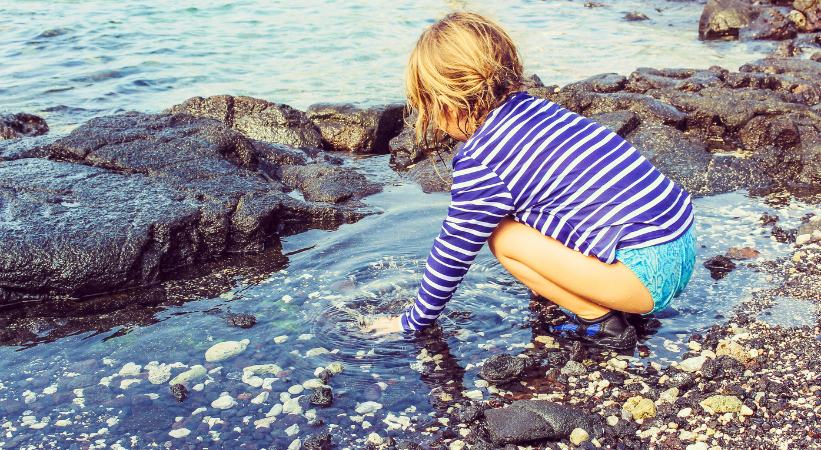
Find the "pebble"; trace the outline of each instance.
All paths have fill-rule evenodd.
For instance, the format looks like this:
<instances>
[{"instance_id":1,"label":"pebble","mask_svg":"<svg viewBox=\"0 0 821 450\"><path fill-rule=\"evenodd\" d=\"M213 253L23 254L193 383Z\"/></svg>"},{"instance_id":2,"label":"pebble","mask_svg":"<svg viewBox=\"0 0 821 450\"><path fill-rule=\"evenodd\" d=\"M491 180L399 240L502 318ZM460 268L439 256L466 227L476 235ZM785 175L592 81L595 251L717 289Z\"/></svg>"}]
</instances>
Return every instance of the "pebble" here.
<instances>
[{"instance_id":1,"label":"pebble","mask_svg":"<svg viewBox=\"0 0 821 450\"><path fill-rule=\"evenodd\" d=\"M291 436L295 435L299 432L299 428L298 424L293 424L293 425L285 429L284 431L287 436Z\"/></svg>"},{"instance_id":2,"label":"pebble","mask_svg":"<svg viewBox=\"0 0 821 450\"><path fill-rule=\"evenodd\" d=\"M263 391L252 399L251 402L253 404L261 404L268 400L269 395L269 391Z\"/></svg>"},{"instance_id":3,"label":"pebble","mask_svg":"<svg viewBox=\"0 0 821 450\"><path fill-rule=\"evenodd\" d=\"M615 358L611 358L606 364L616 369L623 370L627 368L628 364L628 362L622 359Z\"/></svg>"},{"instance_id":4,"label":"pebble","mask_svg":"<svg viewBox=\"0 0 821 450\"><path fill-rule=\"evenodd\" d=\"M288 392L293 395L297 395L303 392L305 388L301 385L293 385L288 388Z\"/></svg>"},{"instance_id":5,"label":"pebble","mask_svg":"<svg viewBox=\"0 0 821 450\"><path fill-rule=\"evenodd\" d=\"M125 379L120 382L120 389L126 390L127 389L133 385L138 384L142 381L140 379L136 379L130 378L132 379Z\"/></svg>"},{"instance_id":6,"label":"pebble","mask_svg":"<svg viewBox=\"0 0 821 450\"><path fill-rule=\"evenodd\" d=\"M150 368L148 374L148 381L152 384L162 384L168 381L171 377L171 367L165 364L161 364Z\"/></svg>"},{"instance_id":7,"label":"pebble","mask_svg":"<svg viewBox=\"0 0 821 450\"><path fill-rule=\"evenodd\" d=\"M182 402L186 399L188 395L188 391L183 384L175 384L170 387L171 394L178 402Z\"/></svg>"},{"instance_id":8,"label":"pebble","mask_svg":"<svg viewBox=\"0 0 821 450\"><path fill-rule=\"evenodd\" d=\"M638 419L651 418L656 416L656 407L652 400L639 396L634 396L627 399L627 400L623 406L623 410L629 412L633 419Z\"/></svg>"},{"instance_id":9,"label":"pebble","mask_svg":"<svg viewBox=\"0 0 821 450\"><path fill-rule=\"evenodd\" d=\"M613 415L607 417L606 421L609 426L613 427L617 425L619 421L619 419L617 416Z\"/></svg>"},{"instance_id":10,"label":"pebble","mask_svg":"<svg viewBox=\"0 0 821 450\"><path fill-rule=\"evenodd\" d=\"M207 362L219 362L236 356L244 352L250 342L250 339L244 339L240 341L226 341L215 344L208 349L205 354L205 358Z\"/></svg>"},{"instance_id":11,"label":"pebble","mask_svg":"<svg viewBox=\"0 0 821 450\"><path fill-rule=\"evenodd\" d=\"M196 365L183 372L179 374L168 382L172 385L177 384L182 384L190 382L201 378L205 376L207 372L204 366L200 365Z\"/></svg>"},{"instance_id":12,"label":"pebble","mask_svg":"<svg viewBox=\"0 0 821 450\"><path fill-rule=\"evenodd\" d=\"M120 370L118 374L123 377L132 376L136 376L140 373L142 366L137 364L130 362L124 365Z\"/></svg>"},{"instance_id":13,"label":"pebble","mask_svg":"<svg viewBox=\"0 0 821 450\"><path fill-rule=\"evenodd\" d=\"M274 343L279 344L281 344L287 341L288 340L288 336L284 335L280 335L282 336L278 336L273 339Z\"/></svg>"},{"instance_id":14,"label":"pebble","mask_svg":"<svg viewBox=\"0 0 821 450\"><path fill-rule=\"evenodd\" d=\"M677 400L679 393L679 389L675 386L664 391L660 394L658 399L659 403L666 403L673 404Z\"/></svg>"},{"instance_id":15,"label":"pebble","mask_svg":"<svg viewBox=\"0 0 821 450\"><path fill-rule=\"evenodd\" d=\"M312 379L309 379L302 383L302 387L306 389L315 389L321 387L325 385L322 381L316 378Z\"/></svg>"},{"instance_id":16,"label":"pebble","mask_svg":"<svg viewBox=\"0 0 821 450\"><path fill-rule=\"evenodd\" d=\"M316 347L318 348L313 348L307 351L306 350L305 356L308 357L313 357L329 353L329 352L330 351L323 347Z\"/></svg>"},{"instance_id":17,"label":"pebble","mask_svg":"<svg viewBox=\"0 0 821 450\"><path fill-rule=\"evenodd\" d=\"M704 442L696 442L698 443L691 444L686 447L686 450L708 450L708 445Z\"/></svg>"},{"instance_id":18,"label":"pebble","mask_svg":"<svg viewBox=\"0 0 821 450\"><path fill-rule=\"evenodd\" d=\"M367 402L358 403L355 409L355 412L360 415L363 415L376 412L384 406L379 403L371 401L365 401Z\"/></svg>"},{"instance_id":19,"label":"pebble","mask_svg":"<svg viewBox=\"0 0 821 450\"><path fill-rule=\"evenodd\" d=\"M191 432L189 429L185 428L180 428L173 430L168 433L171 437L176 438L183 438L188 436Z\"/></svg>"},{"instance_id":20,"label":"pebble","mask_svg":"<svg viewBox=\"0 0 821 450\"><path fill-rule=\"evenodd\" d=\"M298 450L302 448L302 444L301 440L298 438L292 441L288 447L287 450Z\"/></svg>"},{"instance_id":21,"label":"pebble","mask_svg":"<svg viewBox=\"0 0 821 450\"><path fill-rule=\"evenodd\" d=\"M707 358L704 356L698 356L685 359L679 363L678 367L682 370L689 373L693 373L699 371L705 363Z\"/></svg>"},{"instance_id":22,"label":"pebble","mask_svg":"<svg viewBox=\"0 0 821 450\"><path fill-rule=\"evenodd\" d=\"M725 395L714 395L703 400L699 403L706 412L712 414L735 413L740 411L743 404L737 397Z\"/></svg>"},{"instance_id":23,"label":"pebble","mask_svg":"<svg viewBox=\"0 0 821 450\"><path fill-rule=\"evenodd\" d=\"M375 433L370 433L367 438L366 442L372 445L379 446L381 446L384 442L384 440L379 434Z\"/></svg>"},{"instance_id":24,"label":"pebble","mask_svg":"<svg viewBox=\"0 0 821 450\"><path fill-rule=\"evenodd\" d=\"M325 369L329 371L331 373L335 375L341 373L344 369L344 365L340 362L333 362L329 364L328 364Z\"/></svg>"},{"instance_id":25,"label":"pebble","mask_svg":"<svg viewBox=\"0 0 821 450\"><path fill-rule=\"evenodd\" d=\"M677 414L677 417L681 418L685 418L690 416L692 413L692 408L688 407L684 407L686 408L682 408Z\"/></svg>"},{"instance_id":26,"label":"pebble","mask_svg":"<svg viewBox=\"0 0 821 450\"><path fill-rule=\"evenodd\" d=\"M271 409L266 415L266 416L271 417L275 417L282 413L283 411L283 405L278 403L274 405Z\"/></svg>"},{"instance_id":27,"label":"pebble","mask_svg":"<svg viewBox=\"0 0 821 450\"><path fill-rule=\"evenodd\" d=\"M253 422L255 427L255 429L266 428L270 428L270 425L276 421L276 417L271 416L256 420Z\"/></svg>"},{"instance_id":28,"label":"pebble","mask_svg":"<svg viewBox=\"0 0 821 450\"><path fill-rule=\"evenodd\" d=\"M561 368L560 373L564 375L573 376L577 376L582 375L586 373L586 369L584 365L579 362L572 360L570 360ZM626 368L626 362L625 365Z\"/></svg>"},{"instance_id":29,"label":"pebble","mask_svg":"<svg viewBox=\"0 0 821 450\"><path fill-rule=\"evenodd\" d=\"M466 447L466 443L464 441L460 440L456 440L452 442L451 442L449 446L449 450L462 450Z\"/></svg>"},{"instance_id":30,"label":"pebble","mask_svg":"<svg viewBox=\"0 0 821 450\"><path fill-rule=\"evenodd\" d=\"M725 355L733 358L744 364L748 362L750 358L747 349L737 342L725 339L718 342L715 352L717 356Z\"/></svg>"},{"instance_id":31,"label":"pebble","mask_svg":"<svg viewBox=\"0 0 821 450\"><path fill-rule=\"evenodd\" d=\"M581 428L576 428L572 430L569 438L570 442L577 446L586 441L590 439L589 433L585 430Z\"/></svg>"},{"instance_id":32,"label":"pebble","mask_svg":"<svg viewBox=\"0 0 821 450\"><path fill-rule=\"evenodd\" d=\"M286 414L300 415L303 411L303 409L300 405L297 399L287 399L283 404L282 412Z\"/></svg>"},{"instance_id":33,"label":"pebble","mask_svg":"<svg viewBox=\"0 0 821 450\"><path fill-rule=\"evenodd\" d=\"M220 397L215 400L211 403L211 407L218 409L224 410L225 409L229 409L237 405L237 401L226 392L223 392Z\"/></svg>"}]
</instances>

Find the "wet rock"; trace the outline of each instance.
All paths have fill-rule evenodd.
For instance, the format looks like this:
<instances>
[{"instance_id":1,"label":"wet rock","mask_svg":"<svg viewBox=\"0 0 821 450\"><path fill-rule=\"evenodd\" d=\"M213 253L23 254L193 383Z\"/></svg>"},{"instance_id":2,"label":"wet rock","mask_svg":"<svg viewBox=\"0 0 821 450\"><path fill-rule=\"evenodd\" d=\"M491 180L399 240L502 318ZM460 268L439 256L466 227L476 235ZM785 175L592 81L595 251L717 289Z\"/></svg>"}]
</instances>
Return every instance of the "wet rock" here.
<instances>
[{"instance_id":1,"label":"wet rock","mask_svg":"<svg viewBox=\"0 0 821 450\"><path fill-rule=\"evenodd\" d=\"M364 108L360 108L350 104L316 104L309 107L305 114L319 128L322 138L324 149L369 154L382 154L389 153L389 141L400 133L403 126L403 120L405 107L402 103Z\"/></svg>"},{"instance_id":2,"label":"wet rock","mask_svg":"<svg viewBox=\"0 0 821 450\"><path fill-rule=\"evenodd\" d=\"M637 11L632 11L628 13L624 16L624 20L631 22L632 21L640 21L649 20L649 17L645 14L641 12Z\"/></svg>"},{"instance_id":3,"label":"wet rock","mask_svg":"<svg viewBox=\"0 0 821 450\"><path fill-rule=\"evenodd\" d=\"M186 399L188 395L188 391L186 387L182 384L174 384L170 386L170 390L173 398L175 398L178 402L182 402Z\"/></svg>"},{"instance_id":4,"label":"wet rock","mask_svg":"<svg viewBox=\"0 0 821 450\"><path fill-rule=\"evenodd\" d=\"M569 437L570 442L574 445L579 446L584 442L588 441L590 437L589 433L585 430L581 428L575 428L571 433Z\"/></svg>"},{"instance_id":5,"label":"wet rock","mask_svg":"<svg viewBox=\"0 0 821 450\"><path fill-rule=\"evenodd\" d=\"M206 376L207 372L204 366L200 365L196 365L183 372L179 374L169 381L169 384L172 385L188 383L198 380Z\"/></svg>"},{"instance_id":6,"label":"wet rock","mask_svg":"<svg viewBox=\"0 0 821 450\"><path fill-rule=\"evenodd\" d=\"M417 145L415 138L415 130L414 126L416 119L416 112L413 113L404 119L404 125L399 134L390 140L389 145L389 150L391 154L390 161L391 166L397 170L405 170L415 163L419 162L427 158L437 158L437 153L443 154L448 154L452 152L458 142L446 135L442 136L437 136L433 126L428 128L427 138L427 142L422 145Z\"/></svg>"},{"instance_id":7,"label":"wet rock","mask_svg":"<svg viewBox=\"0 0 821 450\"><path fill-rule=\"evenodd\" d=\"M245 350L250 342L247 338L241 341L226 341L215 344L208 349L205 353L205 358L207 362L219 362L236 356L245 351Z\"/></svg>"},{"instance_id":8,"label":"wet rock","mask_svg":"<svg viewBox=\"0 0 821 450\"><path fill-rule=\"evenodd\" d=\"M728 273L736 268L736 264L728 258L721 255L717 255L705 261L703 265L710 271L712 279L717 280L722 279Z\"/></svg>"},{"instance_id":9,"label":"wet rock","mask_svg":"<svg viewBox=\"0 0 821 450\"><path fill-rule=\"evenodd\" d=\"M679 363L678 367L682 370L689 373L694 373L700 370L707 360L707 356L697 356L695 357L691 357L683 360Z\"/></svg>"},{"instance_id":10,"label":"wet rock","mask_svg":"<svg viewBox=\"0 0 821 450\"><path fill-rule=\"evenodd\" d=\"M520 400L514 402L507 407L490 409L485 411L487 433L496 445L525 443L536 440L549 439L553 440L567 438L575 428L581 428L595 435L600 434L601 426L599 418L576 408L541 400Z\"/></svg>"},{"instance_id":11,"label":"wet rock","mask_svg":"<svg viewBox=\"0 0 821 450\"><path fill-rule=\"evenodd\" d=\"M245 329L253 327L256 323L256 317L250 314L229 314L226 318L226 320L230 326L241 328Z\"/></svg>"},{"instance_id":12,"label":"wet rock","mask_svg":"<svg viewBox=\"0 0 821 450\"><path fill-rule=\"evenodd\" d=\"M561 374L571 376L577 376L585 374L587 370L584 365L576 361L571 360L567 362L560 372Z\"/></svg>"},{"instance_id":13,"label":"wet rock","mask_svg":"<svg viewBox=\"0 0 821 450\"><path fill-rule=\"evenodd\" d=\"M36 115L25 113L17 113L13 114L0 114L0 141L10 139L43 135L49 131L48 125L44 119Z\"/></svg>"},{"instance_id":14,"label":"wet rock","mask_svg":"<svg viewBox=\"0 0 821 450\"><path fill-rule=\"evenodd\" d=\"M760 254L759 250L749 247L732 247L723 255L727 258L735 260L742 260L753 259L757 258Z\"/></svg>"},{"instance_id":15,"label":"wet rock","mask_svg":"<svg viewBox=\"0 0 821 450\"><path fill-rule=\"evenodd\" d=\"M796 11L800 12L804 19L804 23L801 29L805 31L821 31L821 3L817 0L796 0L791 4Z\"/></svg>"},{"instance_id":16,"label":"wet rock","mask_svg":"<svg viewBox=\"0 0 821 450\"><path fill-rule=\"evenodd\" d=\"M126 114L94 119L38 151L55 160L29 158L0 162L0 214L15 219L0 222L0 303L10 303L28 299L78 298L152 284L174 275L182 268L224 258L233 253L258 253L275 244L276 237L315 228L331 228L363 217L363 212L351 206L304 202L288 196L277 176L276 160L289 158L280 147L252 141L214 121L182 115Z\"/></svg>"},{"instance_id":17,"label":"wet rock","mask_svg":"<svg viewBox=\"0 0 821 450\"><path fill-rule=\"evenodd\" d=\"M613 131L620 136L625 137L635 130L640 123L637 115L631 111L616 111L612 112L598 114L591 116L591 119Z\"/></svg>"},{"instance_id":18,"label":"wet rock","mask_svg":"<svg viewBox=\"0 0 821 450\"><path fill-rule=\"evenodd\" d=\"M211 403L211 408L221 409L223 410L232 408L237 405L237 401L226 392L223 392L220 396Z\"/></svg>"},{"instance_id":19,"label":"wet rock","mask_svg":"<svg viewBox=\"0 0 821 450\"><path fill-rule=\"evenodd\" d=\"M170 108L168 112L187 114L197 117L204 117L217 120L250 138L266 142L281 144L297 148L322 148L322 139L319 129L308 118L306 114L287 105L274 103L265 100L242 96L217 95L205 98L201 97L194 97Z\"/></svg>"},{"instance_id":20,"label":"wet rock","mask_svg":"<svg viewBox=\"0 0 821 450\"><path fill-rule=\"evenodd\" d=\"M433 155L415 164L408 169L407 176L421 186L423 191L427 193L434 192L445 192L450 190L452 183L452 160L455 153L451 152L442 152Z\"/></svg>"},{"instance_id":21,"label":"wet rock","mask_svg":"<svg viewBox=\"0 0 821 450\"><path fill-rule=\"evenodd\" d=\"M309 398L310 403L314 405L325 407L331 405L333 401L333 396L331 388L327 386L320 386L322 387L315 388Z\"/></svg>"},{"instance_id":22,"label":"wet rock","mask_svg":"<svg viewBox=\"0 0 821 450\"><path fill-rule=\"evenodd\" d=\"M656 417L656 407L653 401L647 398L640 396L634 396L627 399L622 408L624 411L629 412L633 419L641 419Z\"/></svg>"},{"instance_id":23,"label":"wet rock","mask_svg":"<svg viewBox=\"0 0 821 450\"><path fill-rule=\"evenodd\" d=\"M506 354L498 354L489 358L485 361L479 374L482 378L489 382L496 384L503 384L517 379L521 376L525 369L527 364L525 359Z\"/></svg>"},{"instance_id":24,"label":"wet rock","mask_svg":"<svg viewBox=\"0 0 821 450\"><path fill-rule=\"evenodd\" d=\"M780 40L789 39L795 37L797 33L795 24L775 8L768 8L759 12L746 28L740 31L739 37L743 39L772 40Z\"/></svg>"},{"instance_id":25,"label":"wet rock","mask_svg":"<svg viewBox=\"0 0 821 450\"><path fill-rule=\"evenodd\" d=\"M748 362L750 359L749 351L742 345L735 341L727 339L723 339L716 344L715 354L718 356L728 356L738 361L743 364Z\"/></svg>"},{"instance_id":26,"label":"wet rock","mask_svg":"<svg viewBox=\"0 0 821 450\"><path fill-rule=\"evenodd\" d=\"M423 450L422 446L414 442L410 441L398 441L396 447L397 450Z\"/></svg>"},{"instance_id":27,"label":"wet rock","mask_svg":"<svg viewBox=\"0 0 821 450\"><path fill-rule=\"evenodd\" d=\"M323 431L318 433L313 434L306 438L301 447L305 450L331 450L333 447L331 434L326 431Z\"/></svg>"},{"instance_id":28,"label":"wet rock","mask_svg":"<svg viewBox=\"0 0 821 450\"><path fill-rule=\"evenodd\" d=\"M747 27L751 23L754 12L750 4L741 0L708 0L702 12L699 22L699 38L703 40L709 40L727 38L738 38L740 30Z\"/></svg>"},{"instance_id":29,"label":"wet rock","mask_svg":"<svg viewBox=\"0 0 821 450\"><path fill-rule=\"evenodd\" d=\"M381 192L382 188L379 184L370 181L363 175L349 168L343 168L328 164L309 164L305 165L282 165L279 174L281 180L287 186L299 190L306 200L338 204L351 200L357 200L369 195Z\"/></svg>"}]
</instances>

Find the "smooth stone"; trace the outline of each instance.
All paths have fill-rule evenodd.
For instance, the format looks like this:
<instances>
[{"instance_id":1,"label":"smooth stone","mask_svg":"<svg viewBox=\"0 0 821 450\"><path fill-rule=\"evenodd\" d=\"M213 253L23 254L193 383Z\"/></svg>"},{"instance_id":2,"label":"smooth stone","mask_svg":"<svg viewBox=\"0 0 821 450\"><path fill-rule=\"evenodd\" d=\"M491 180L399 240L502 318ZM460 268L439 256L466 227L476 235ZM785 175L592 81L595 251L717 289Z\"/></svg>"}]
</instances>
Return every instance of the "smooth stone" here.
<instances>
[{"instance_id":1,"label":"smooth stone","mask_svg":"<svg viewBox=\"0 0 821 450\"><path fill-rule=\"evenodd\" d=\"M691 373L696 372L700 370L704 364L707 358L704 356L698 356L685 359L679 363L678 368L686 372Z\"/></svg>"},{"instance_id":2,"label":"smooth stone","mask_svg":"<svg viewBox=\"0 0 821 450\"><path fill-rule=\"evenodd\" d=\"M219 362L236 356L244 352L250 342L247 338L240 341L226 341L218 343L212 346L206 351L205 358L207 362Z\"/></svg>"},{"instance_id":3,"label":"smooth stone","mask_svg":"<svg viewBox=\"0 0 821 450\"><path fill-rule=\"evenodd\" d=\"M725 395L714 395L703 400L699 403L705 411L710 414L737 413L741 411L743 404L737 397Z\"/></svg>"},{"instance_id":4,"label":"smooth stone","mask_svg":"<svg viewBox=\"0 0 821 450\"><path fill-rule=\"evenodd\" d=\"M570 442L577 446L581 445L582 442L588 441L590 437L588 432L581 428L575 428L571 433L569 438Z\"/></svg>"},{"instance_id":5,"label":"smooth stone","mask_svg":"<svg viewBox=\"0 0 821 450\"><path fill-rule=\"evenodd\" d=\"M363 415L376 412L384 406L379 403L371 401L365 401L367 402L358 403L355 408L355 412L360 415Z\"/></svg>"},{"instance_id":6,"label":"smooth stone","mask_svg":"<svg viewBox=\"0 0 821 450\"><path fill-rule=\"evenodd\" d=\"M191 432L189 429L185 428L180 428L173 430L168 433L171 437L176 438L183 438L188 436Z\"/></svg>"},{"instance_id":7,"label":"smooth stone","mask_svg":"<svg viewBox=\"0 0 821 450\"><path fill-rule=\"evenodd\" d=\"M226 392L223 392L220 397L215 400L211 403L211 407L222 410L229 409L237 405L237 401Z\"/></svg>"},{"instance_id":8,"label":"smooth stone","mask_svg":"<svg viewBox=\"0 0 821 450\"><path fill-rule=\"evenodd\" d=\"M179 384L184 384L201 378L206 376L207 372L204 366L200 365L196 365L183 372L179 374L168 382L172 385Z\"/></svg>"},{"instance_id":9,"label":"smooth stone","mask_svg":"<svg viewBox=\"0 0 821 450\"><path fill-rule=\"evenodd\" d=\"M161 364L150 368L148 374L148 381L152 384L162 384L167 382L171 377L171 367L165 364Z\"/></svg>"},{"instance_id":10,"label":"smooth stone","mask_svg":"<svg viewBox=\"0 0 821 450\"><path fill-rule=\"evenodd\" d=\"M133 376L139 376L142 366L136 364L132 362L128 362L122 367L118 373L119 375L124 377Z\"/></svg>"},{"instance_id":11,"label":"smooth stone","mask_svg":"<svg viewBox=\"0 0 821 450\"><path fill-rule=\"evenodd\" d=\"M331 374L335 375L340 373L344 371L344 367L343 363L339 362L332 362L326 366L325 369L329 371Z\"/></svg>"},{"instance_id":12,"label":"smooth stone","mask_svg":"<svg viewBox=\"0 0 821 450\"><path fill-rule=\"evenodd\" d=\"M554 440L567 438L575 428L586 430L601 430L600 420L597 415L590 414L580 409L543 400L518 400L505 407L486 410L485 415L488 433L495 445L515 444L526 443L536 440Z\"/></svg>"}]
</instances>

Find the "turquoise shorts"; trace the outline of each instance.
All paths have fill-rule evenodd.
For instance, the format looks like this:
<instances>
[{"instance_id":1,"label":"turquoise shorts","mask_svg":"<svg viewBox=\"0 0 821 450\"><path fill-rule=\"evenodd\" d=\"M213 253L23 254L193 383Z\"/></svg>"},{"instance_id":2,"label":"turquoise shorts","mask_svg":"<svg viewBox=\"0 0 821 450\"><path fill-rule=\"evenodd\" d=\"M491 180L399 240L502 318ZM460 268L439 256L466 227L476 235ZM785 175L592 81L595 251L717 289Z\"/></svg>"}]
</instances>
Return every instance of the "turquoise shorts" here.
<instances>
[{"instance_id":1,"label":"turquoise shorts","mask_svg":"<svg viewBox=\"0 0 821 450\"><path fill-rule=\"evenodd\" d=\"M675 240L662 244L647 247L631 249L616 249L616 259L624 264L634 272L652 295L654 307L648 314L656 313L666 308L673 298L677 297L684 289L688 283L694 270L696 251L696 241L693 229L693 224L687 231Z\"/></svg>"}]
</instances>

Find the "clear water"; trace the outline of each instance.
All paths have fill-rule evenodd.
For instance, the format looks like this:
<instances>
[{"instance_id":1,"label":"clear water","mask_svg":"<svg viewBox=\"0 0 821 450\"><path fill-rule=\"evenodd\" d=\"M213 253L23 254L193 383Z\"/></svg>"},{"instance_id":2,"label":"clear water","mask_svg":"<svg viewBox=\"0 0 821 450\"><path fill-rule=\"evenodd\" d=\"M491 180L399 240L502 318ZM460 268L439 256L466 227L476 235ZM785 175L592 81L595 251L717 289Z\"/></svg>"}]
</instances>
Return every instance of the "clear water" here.
<instances>
[{"instance_id":1,"label":"clear water","mask_svg":"<svg viewBox=\"0 0 821 450\"><path fill-rule=\"evenodd\" d=\"M145 310L141 317L94 316L67 336L54 339L48 326L32 326L32 339L46 342L31 347L0 347L0 448L144 447L154 442L174 441L169 447L237 448L240 442L280 449L318 429L300 415L280 415L268 428L256 430L253 421L263 418L289 387L314 377L314 368L343 361L346 371L332 379L335 403L315 413L351 448L371 431L384 432L387 414L407 415L417 430L434 421L428 395L432 388L451 382L473 391L479 362L498 351L518 352L533 339L526 290L509 276L485 249L442 318L443 337L427 346L444 355L442 377L421 376L415 369L421 344L402 340L372 340L355 331L359 315L399 311L416 290L425 257L447 207L447 194L423 194L420 189L387 169L387 156L348 161L388 187L365 201L381 212L333 232L313 231L283 239L286 267L256 271L252 277L240 271L222 273L216 291L179 291L182 301ZM1 1L0 93L5 110L42 113L59 133L93 116L125 110L158 111L193 95L246 94L303 107L318 101L348 101L365 104L402 100L402 64L421 27L455 7L473 8L498 18L520 43L528 71L539 74L546 83L560 84L605 71L628 72L639 66L706 67L717 63L732 68L757 57L767 49L696 41L696 23L701 6L696 2L612 2L605 8L585 9L580 2L350 2L152 2L141 6L108 0L83 2ZM720 320L732 307L768 283L764 275L743 266L716 283L700 263L732 246L754 246L765 260L785 255L789 246L773 241L758 219L764 211L778 214L787 228L813 207L796 202L778 207L736 193L697 200L700 251L696 272L688 290L660 318L663 327L644 342L653 360L669 359L684 350L684 336ZM144 375L112 378L109 387L99 385L128 362L204 364L204 351L217 341L250 339L249 348L238 357L207 366L209 383L180 404L171 399L167 385L151 385ZM270 398L258 406L247 399L261 391L240 381L242 367L274 362L286 370L271 386ZM246 330L228 327L223 316L227 310L255 314L258 325ZM239 399L236 407L222 412L209 406L224 391ZM355 405L370 400L384 405L372 417L356 418ZM645 11L653 20L636 24L620 20L629 10ZM188 437L176 439L167 434L179 426L193 430ZM425 440L412 430L393 430L394 436ZM119 384L126 377L142 380L124 389ZM207 415L225 422L208 426L202 422ZM309 350L321 347L330 353L308 356ZM71 321L60 317L51 323L57 328Z\"/></svg>"}]
</instances>

